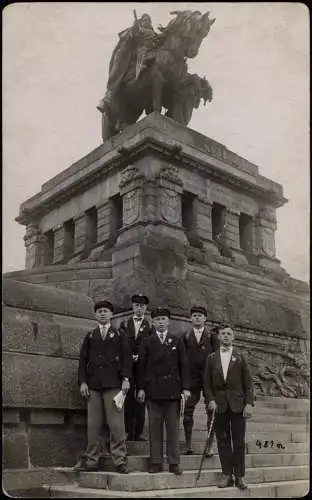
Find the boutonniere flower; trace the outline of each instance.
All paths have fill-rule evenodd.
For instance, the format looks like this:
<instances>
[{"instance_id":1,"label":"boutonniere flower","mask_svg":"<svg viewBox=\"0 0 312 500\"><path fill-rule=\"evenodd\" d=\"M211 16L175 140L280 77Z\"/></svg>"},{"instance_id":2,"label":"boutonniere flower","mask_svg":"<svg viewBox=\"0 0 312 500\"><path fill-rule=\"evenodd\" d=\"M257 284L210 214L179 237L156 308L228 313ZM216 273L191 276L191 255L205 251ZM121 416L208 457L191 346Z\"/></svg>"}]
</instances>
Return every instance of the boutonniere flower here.
<instances>
[{"instance_id":1,"label":"boutonniere flower","mask_svg":"<svg viewBox=\"0 0 312 500\"><path fill-rule=\"evenodd\" d=\"M172 351L176 350L176 347L174 345L172 348Z\"/></svg>"},{"instance_id":2,"label":"boutonniere flower","mask_svg":"<svg viewBox=\"0 0 312 500\"><path fill-rule=\"evenodd\" d=\"M141 332L143 332L143 327L142 327L138 330Z\"/></svg>"},{"instance_id":3,"label":"boutonniere flower","mask_svg":"<svg viewBox=\"0 0 312 500\"><path fill-rule=\"evenodd\" d=\"M111 337L109 338L113 338L114 336L114 332L111 332L109 336Z\"/></svg>"},{"instance_id":4,"label":"boutonniere flower","mask_svg":"<svg viewBox=\"0 0 312 500\"><path fill-rule=\"evenodd\" d=\"M172 339L170 337L168 340L168 344L171 344L172 343Z\"/></svg>"}]
</instances>

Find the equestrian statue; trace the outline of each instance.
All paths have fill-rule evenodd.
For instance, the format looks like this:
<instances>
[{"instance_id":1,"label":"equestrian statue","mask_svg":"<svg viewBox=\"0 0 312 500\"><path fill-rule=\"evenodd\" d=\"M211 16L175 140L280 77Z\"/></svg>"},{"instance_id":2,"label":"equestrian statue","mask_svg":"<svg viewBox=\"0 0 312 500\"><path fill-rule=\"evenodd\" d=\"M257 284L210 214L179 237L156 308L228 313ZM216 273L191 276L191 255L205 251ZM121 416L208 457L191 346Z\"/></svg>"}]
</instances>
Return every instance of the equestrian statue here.
<instances>
[{"instance_id":1,"label":"equestrian statue","mask_svg":"<svg viewBox=\"0 0 312 500\"><path fill-rule=\"evenodd\" d=\"M202 98L205 103L212 100L212 89L205 77L200 77L196 74L188 74L187 59L196 57L202 41L208 34L215 19L209 19L209 12L202 15L199 11L175 11L170 14L176 16L164 27L159 25L157 33L153 28L151 17L145 13L138 19L134 10L135 21L131 27L119 33L119 40L114 50L110 61L107 88L104 96L100 101L97 108L102 114L102 135L103 141L117 134L127 126L136 122L143 112L148 114L154 111L160 112L165 109L165 115L186 126L190 122L193 110L198 108Z\"/></svg>"}]
</instances>

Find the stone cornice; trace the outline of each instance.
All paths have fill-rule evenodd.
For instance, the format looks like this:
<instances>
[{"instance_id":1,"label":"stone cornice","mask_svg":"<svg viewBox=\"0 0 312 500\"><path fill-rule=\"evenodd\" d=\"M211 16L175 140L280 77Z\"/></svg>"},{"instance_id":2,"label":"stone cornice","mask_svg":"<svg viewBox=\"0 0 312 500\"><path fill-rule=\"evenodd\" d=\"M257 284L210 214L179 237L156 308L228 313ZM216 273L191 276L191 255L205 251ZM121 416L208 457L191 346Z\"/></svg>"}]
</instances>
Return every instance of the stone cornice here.
<instances>
[{"instance_id":1,"label":"stone cornice","mask_svg":"<svg viewBox=\"0 0 312 500\"><path fill-rule=\"evenodd\" d=\"M252 196L256 196L275 207L281 206L288 201L281 195L281 189L275 191L273 187L274 183L266 179L267 182L257 184L257 179L265 179L261 176L248 176L255 181L253 182L244 178L244 173L237 169L237 172L230 173L223 170L221 166L212 165L209 159L210 152L205 154L207 159L197 157L195 148L193 148L194 154L184 151L184 145L173 143L168 136L160 133L152 128L146 128L136 137L125 141L124 145L104 152L102 157L97 156L95 160L91 157L91 164L87 164L84 158L84 168L80 169L77 161L77 170L68 177L64 176L63 180L56 184L50 183L51 188L43 190L25 202L20 207L20 213L16 220L22 224L26 224L43 215L56 206L83 191L104 177L108 176L115 168L123 168L136 160L149 153L155 154L163 158L170 158L170 162L178 167L182 165L187 168L197 172L201 175L232 186L232 188L249 192ZM224 165L228 165L227 160L222 160Z\"/></svg>"}]
</instances>

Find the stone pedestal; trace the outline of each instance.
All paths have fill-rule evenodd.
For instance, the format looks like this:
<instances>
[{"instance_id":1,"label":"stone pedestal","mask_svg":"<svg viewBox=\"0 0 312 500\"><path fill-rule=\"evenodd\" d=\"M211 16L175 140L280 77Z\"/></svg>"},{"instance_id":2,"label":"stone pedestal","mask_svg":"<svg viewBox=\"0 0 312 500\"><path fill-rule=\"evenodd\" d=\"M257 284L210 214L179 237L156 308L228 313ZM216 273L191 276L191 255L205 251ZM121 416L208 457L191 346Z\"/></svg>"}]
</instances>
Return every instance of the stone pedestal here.
<instances>
[{"instance_id":1,"label":"stone pedestal","mask_svg":"<svg viewBox=\"0 0 312 500\"><path fill-rule=\"evenodd\" d=\"M307 301L293 290L291 282L284 277L275 254L274 235L276 227L275 210L285 204L282 186L260 175L258 167L228 150L225 146L156 113L152 113L99 147L44 185L42 191L21 205L18 221L26 225L36 225L41 232L54 235L54 264L40 273L32 271L23 272L22 278L85 291L94 299L106 295L119 307L128 308L131 303L131 294L139 291L149 295L153 307L160 304L169 306L178 314L187 315L194 301L206 304L211 319L258 326L262 330L269 328L282 332L289 332L288 324L294 325L290 330L298 330ZM84 253L84 242L87 230L83 222L86 212L97 226L97 241L90 253ZM64 223L67 236L73 236L73 219L75 224L74 251L64 255ZM28 249L28 262L39 261L39 239L36 235L35 250ZM63 272L57 271L60 263L68 265L66 281ZM99 263L105 263L105 272L95 267Z\"/></svg>"}]
</instances>

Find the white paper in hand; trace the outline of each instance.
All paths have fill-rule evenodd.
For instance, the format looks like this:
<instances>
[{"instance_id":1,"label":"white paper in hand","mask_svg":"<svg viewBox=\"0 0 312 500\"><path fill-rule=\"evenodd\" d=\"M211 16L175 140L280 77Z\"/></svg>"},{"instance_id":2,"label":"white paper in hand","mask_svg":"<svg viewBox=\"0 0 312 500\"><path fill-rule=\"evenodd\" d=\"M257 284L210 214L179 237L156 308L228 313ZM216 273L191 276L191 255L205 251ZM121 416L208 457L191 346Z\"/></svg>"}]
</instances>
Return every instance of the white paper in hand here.
<instances>
[{"instance_id":1,"label":"white paper in hand","mask_svg":"<svg viewBox=\"0 0 312 500\"><path fill-rule=\"evenodd\" d=\"M127 395L122 392L123 391L119 391L118 393L113 399L114 404L117 410L120 411L122 410L125 400L126 396Z\"/></svg>"}]
</instances>

